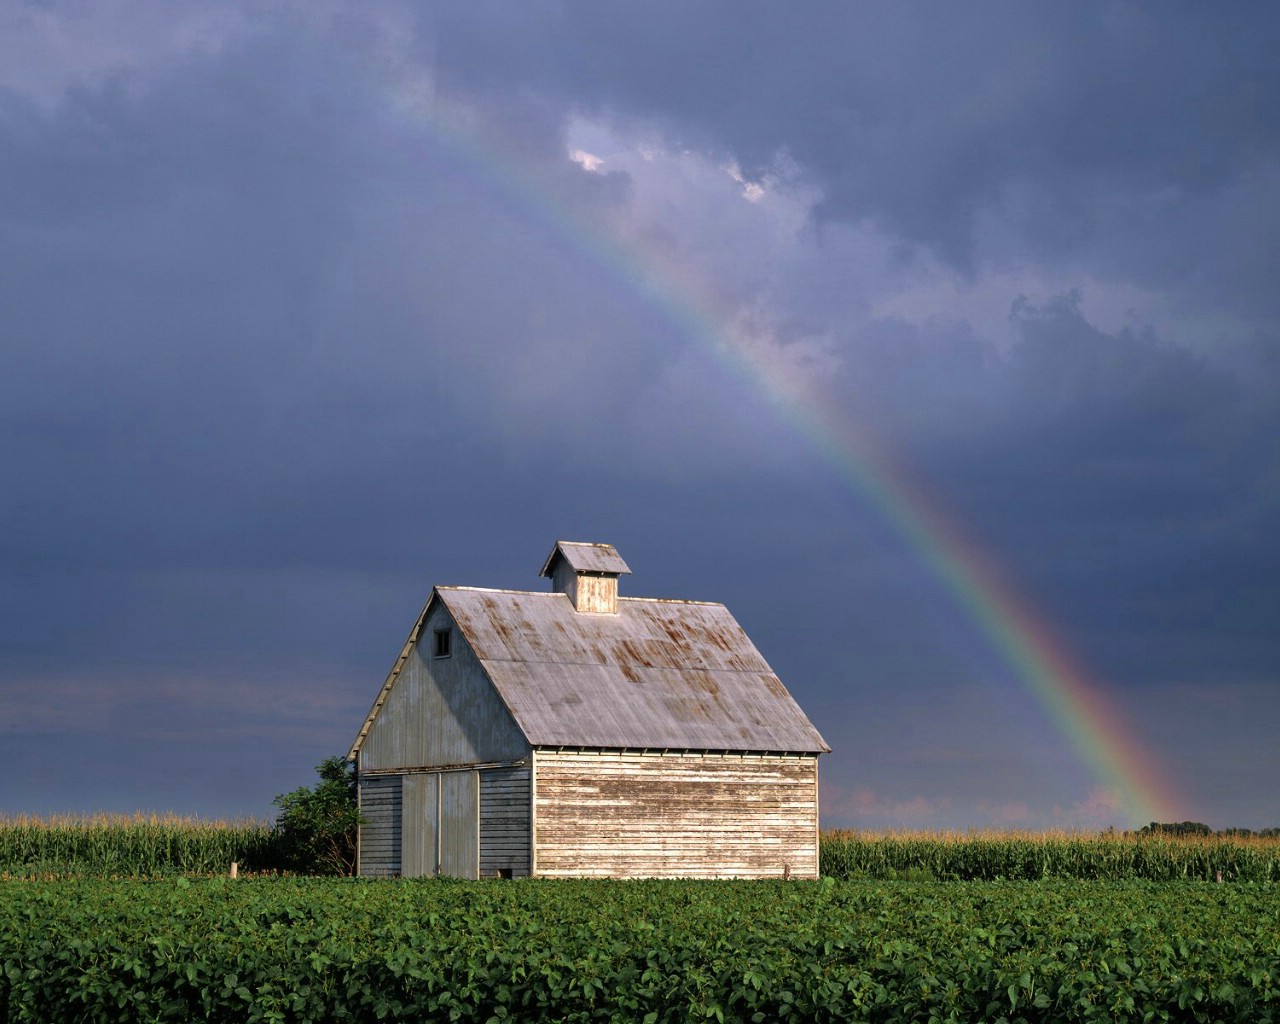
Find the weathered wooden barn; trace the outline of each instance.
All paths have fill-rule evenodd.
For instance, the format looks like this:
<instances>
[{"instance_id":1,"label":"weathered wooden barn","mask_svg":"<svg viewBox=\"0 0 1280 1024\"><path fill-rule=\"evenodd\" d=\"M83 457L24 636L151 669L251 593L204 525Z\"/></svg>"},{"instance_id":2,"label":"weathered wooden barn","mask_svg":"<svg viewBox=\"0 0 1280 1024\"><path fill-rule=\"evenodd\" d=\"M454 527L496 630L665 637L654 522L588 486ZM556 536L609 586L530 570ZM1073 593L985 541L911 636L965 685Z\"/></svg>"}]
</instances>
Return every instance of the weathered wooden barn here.
<instances>
[{"instance_id":1,"label":"weathered wooden barn","mask_svg":"<svg viewBox=\"0 0 1280 1024\"><path fill-rule=\"evenodd\" d=\"M818 756L830 749L725 607L715 603L618 597L618 578L631 571L611 545L557 542L542 568L550 593L438 586L434 588L348 753L356 763L361 810L359 873L366 875L697 877L816 877L818 870Z\"/></svg>"}]
</instances>

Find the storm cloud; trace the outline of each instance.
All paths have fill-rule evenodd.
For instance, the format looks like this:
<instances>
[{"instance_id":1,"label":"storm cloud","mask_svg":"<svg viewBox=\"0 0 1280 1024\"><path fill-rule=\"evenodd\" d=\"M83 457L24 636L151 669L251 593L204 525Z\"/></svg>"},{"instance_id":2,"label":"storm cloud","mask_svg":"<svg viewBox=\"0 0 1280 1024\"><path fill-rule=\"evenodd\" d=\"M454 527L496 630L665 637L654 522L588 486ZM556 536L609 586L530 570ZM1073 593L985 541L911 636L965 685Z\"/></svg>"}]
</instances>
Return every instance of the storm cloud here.
<instances>
[{"instance_id":1,"label":"storm cloud","mask_svg":"<svg viewBox=\"0 0 1280 1024\"><path fill-rule=\"evenodd\" d=\"M635 571L631 593L725 601L835 748L823 762L826 824L919 827L1136 825L866 484L864 467L804 411L822 407L881 449L931 508L977 544L1106 689L1181 798L1178 814L1222 825L1280 825L1280 806L1258 775L1280 767L1267 738L1280 720L1280 523L1276 181L1280 171L1278 20L1265 6L1095 4L780 8L719 4L331 4L314 5L20 4L4 16L0 86L0 734L19 768L0 786L0 812L141 808L256 815L348 742L432 583L536 588L539 563L556 537L614 542Z\"/></svg>"}]
</instances>

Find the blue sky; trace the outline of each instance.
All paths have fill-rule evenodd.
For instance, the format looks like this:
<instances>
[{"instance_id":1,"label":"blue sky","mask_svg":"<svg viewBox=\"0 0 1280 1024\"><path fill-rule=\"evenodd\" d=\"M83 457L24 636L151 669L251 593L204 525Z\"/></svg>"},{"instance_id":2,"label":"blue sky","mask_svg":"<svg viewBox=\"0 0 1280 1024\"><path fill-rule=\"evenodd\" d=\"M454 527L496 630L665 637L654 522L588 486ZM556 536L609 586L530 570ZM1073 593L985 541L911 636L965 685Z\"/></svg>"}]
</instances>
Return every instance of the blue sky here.
<instances>
[{"instance_id":1,"label":"blue sky","mask_svg":"<svg viewBox=\"0 0 1280 1024\"><path fill-rule=\"evenodd\" d=\"M1280 69L1274 61L1280 22L1268 5L1014 4L785 7L715 3L199 4L11 3L0 15L0 741L8 755L0 813L110 810L261 816L329 753L344 752L433 583L540 589L540 563L556 538L614 542L633 569L623 593L725 601L835 749L822 762L824 823L877 828L1140 826L957 598L804 412L833 408L918 485L923 502L977 545L1114 703L1130 742L1157 762L1183 818L1248 827L1279 826L1280 630L1280 390Z\"/></svg>"}]
</instances>

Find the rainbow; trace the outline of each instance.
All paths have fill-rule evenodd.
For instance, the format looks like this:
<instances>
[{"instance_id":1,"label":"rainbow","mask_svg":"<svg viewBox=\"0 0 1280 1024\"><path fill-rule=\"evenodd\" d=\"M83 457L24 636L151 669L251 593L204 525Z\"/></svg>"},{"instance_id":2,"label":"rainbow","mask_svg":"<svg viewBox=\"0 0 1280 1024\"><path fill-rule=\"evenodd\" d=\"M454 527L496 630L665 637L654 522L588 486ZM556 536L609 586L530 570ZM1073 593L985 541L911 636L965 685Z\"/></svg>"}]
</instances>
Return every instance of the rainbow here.
<instances>
[{"instance_id":1,"label":"rainbow","mask_svg":"<svg viewBox=\"0 0 1280 1024\"><path fill-rule=\"evenodd\" d=\"M532 182L515 162L418 107L413 118L456 163L469 182L490 191L498 201L546 228L554 237L642 297L672 325L719 357L735 374L779 409L784 419L819 447L853 490L884 517L994 646L1100 783L1129 823L1177 820L1180 801L1156 759L1132 731L1100 681L1090 676L1050 627L940 504L898 466L869 431L854 422L847 411L793 382L782 366L770 360L767 346L748 346L736 337L725 317L687 285L675 268L664 268L659 257L629 248L574 213Z\"/></svg>"}]
</instances>

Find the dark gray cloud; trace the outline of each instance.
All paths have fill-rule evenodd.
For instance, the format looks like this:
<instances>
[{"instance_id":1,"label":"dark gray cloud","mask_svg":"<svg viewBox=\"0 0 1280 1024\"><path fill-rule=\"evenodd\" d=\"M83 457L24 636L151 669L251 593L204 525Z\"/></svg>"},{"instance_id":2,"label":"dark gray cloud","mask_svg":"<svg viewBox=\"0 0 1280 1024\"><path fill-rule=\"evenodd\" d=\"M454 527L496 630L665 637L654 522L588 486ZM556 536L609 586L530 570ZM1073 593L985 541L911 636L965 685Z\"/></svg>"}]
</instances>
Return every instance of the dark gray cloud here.
<instances>
[{"instance_id":1,"label":"dark gray cloud","mask_svg":"<svg viewBox=\"0 0 1280 1024\"><path fill-rule=\"evenodd\" d=\"M555 537L613 541L632 565L631 593L726 601L837 749L824 765L831 825L1105 824L1120 813L1001 653L862 487L856 463L791 408L815 396L870 434L994 558L1128 711L1140 742L1179 753L1165 762L1193 817L1257 826L1280 823L1280 811L1230 750L1275 772L1277 569L1275 222L1275 21L1260 10L1121 5L791 10L693 5L466 4L420 12L338 5L266 16L223 7L214 21L170 5L153 31L93 33L89 8L23 9L71 46L0 93L0 732L26 773L0 790L0 811L113 807L259 813L349 738L431 583L527 587ZM746 369L734 346L762 357L768 371Z\"/></svg>"},{"instance_id":2,"label":"dark gray cloud","mask_svg":"<svg viewBox=\"0 0 1280 1024\"><path fill-rule=\"evenodd\" d=\"M1033 303L1019 297L1010 312L1018 340L1004 351L983 343L962 326L871 321L847 342L847 365L827 386L847 398L860 419L882 435L937 501L983 548L999 551L1036 605L1064 628L1104 675L1130 683L1167 683L1191 678L1255 680L1271 673L1279 649L1262 621L1280 611L1271 578L1279 567L1270 547L1259 541L1279 526L1275 496L1275 438L1280 435L1280 406L1273 401L1277 380L1264 358L1216 359L1168 343L1149 328L1104 332L1086 319L1077 293ZM1270 348L1259 341L1253 356Z\"/></svg>"},{"instance_id":3,"label":"dark gray cloud","mask_svg":"<svg viewBox=\"0 0 1280 1024\"><path fill-rule=\"evenodd\" d=\"M419 125L394 121L370 96L370 84L275 37L127 90L118 82L72 94L51 114L11 97L4 120L3 219L21 233L3 255L2 299L8 312L4 411L10 555L106 564L191 557L207 546L255 566L337 554L329 545L333 532L439 477L468 476L467 467L523 453L550 464L558 451L606 463L614 451L635 452L636 380L654 377L667 327L572 250L572 240L527 220L518 198L476 184L481 158L452 150ZM556 414L571 400L583 421L621 424L617 431L567 430Z\"/></svg>"},{"instance_id":4,"label":"dark gray cloud","mask_svg":"<svg viewBox=\"0 0 1280 1024\"><path fill-rule=\"evenodd\" d=\"M552 91L583 111L658 120L676 142L730 153L750 175L766 176L783 154L820 187L819 217L875 222L906 243L926 246L967 269L1021 259L1103 268L1128 280L1275 315L1274 288L1263 287L1274 264L1275 211L1263 198L1273 189L1280 147L1280 72L1271 58L1280 30L1266 5L1249 3L1224 11L1188 5L1078 4L1065 8L1004 4L947 8L913 3L880 10L842 4L809 6L802 17L784 8L720 3L631 5L550 3L526 5L515 26L504 9L472 4L436 10L425 25L442 87L492 94L517 87Z\"/></svg>"},{"instance_id":5,"label":"dark gray cloud","mask_svg":"<svg viewBox=\"0 0 1280 1024\"><path fill-rule=\"evenodd\" d=\"M1278 567L1271 551L1257 540L1278 525L1271 466L1276 436L1280 436L1280 408L1269 401L1275 380L1256 376L1246 379L1147 333L1104 334L1085 321L1070 295L1041 307L1015 306L1022 341L995 370L987 395L1003 407L995 424L930 454L930 478L951 486L980 536L1005 551L1058 617L1077 624L1086 647L1104 652L1099 667L1126 680L1156 682L1195 676L1256 679L1274 664L1278 647L1259 623L1278 609L1265 580Z\"/></svg>"}]
</instances>

